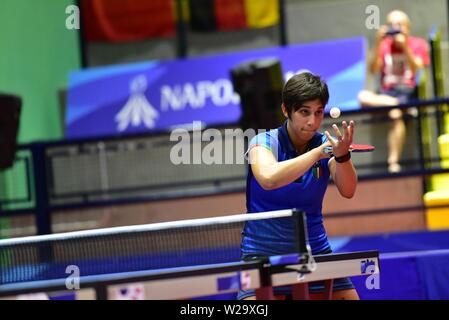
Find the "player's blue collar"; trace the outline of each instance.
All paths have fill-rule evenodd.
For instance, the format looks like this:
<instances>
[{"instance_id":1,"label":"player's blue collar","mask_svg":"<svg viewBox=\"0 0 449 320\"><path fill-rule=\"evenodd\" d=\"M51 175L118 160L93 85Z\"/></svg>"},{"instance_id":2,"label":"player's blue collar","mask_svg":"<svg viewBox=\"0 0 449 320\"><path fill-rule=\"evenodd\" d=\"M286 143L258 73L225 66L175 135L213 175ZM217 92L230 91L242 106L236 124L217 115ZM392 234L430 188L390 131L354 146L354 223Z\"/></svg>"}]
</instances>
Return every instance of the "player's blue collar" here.
<instances>
[{"instance_id":1,"label":"player's blue collar","mask_svg":"<svg viewBox=\"0 0 449 320\"><path fill-rule=\"evenodd\" d=\"M285 148L288 153L292 153L296 155L297 155L296 149L294 148L293 143L292 143L288 134L287 125L288 120L285 120L285 121L282 126L278 128L278 132L279 132L278 138L282 147ZM316 132L315 135L309 143L309 149L312 148L318 147L322 142L322 138L323 134L319 132Z\"/></svg>"},{"instance_id":2,"label":"player's blue collar","mask_svg":"<svg viewBox=\"0 0 449 320\"><path fill-rule=\"evenodd\" d=\"M286 149L287 152L290 153L297 154L297 153L292 143L288 134L287 126L288 120L285 120L283 124L279 129L279 135L278 137L280 141L281 146Z\"/></svg>"}]
</instances>

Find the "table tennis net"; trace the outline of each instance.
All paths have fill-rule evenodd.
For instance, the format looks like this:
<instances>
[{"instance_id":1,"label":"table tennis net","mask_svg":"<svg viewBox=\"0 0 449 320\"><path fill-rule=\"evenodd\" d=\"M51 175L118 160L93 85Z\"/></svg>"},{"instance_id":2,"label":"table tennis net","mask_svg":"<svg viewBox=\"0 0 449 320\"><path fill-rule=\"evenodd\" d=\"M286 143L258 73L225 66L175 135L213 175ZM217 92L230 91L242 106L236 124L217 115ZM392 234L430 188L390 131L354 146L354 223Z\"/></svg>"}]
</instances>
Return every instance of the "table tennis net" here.
<instances>
[{"instance_id":1,"label":"table tennis net","mask_svg":"<svg viewBox=\"0 0 449 320\"><path fill-rule=\"evenodd\" d=\"M187 266L205 265L240 261L240 247L242 230L246 221L251 220L276 219L291 219L294 211L290 210L278 211L211 218L102 229L12 239L0 240L0 285L21 282L67 278L75 265L78 269L81 276L172 268Z\"/></svg>"}]
</instances>

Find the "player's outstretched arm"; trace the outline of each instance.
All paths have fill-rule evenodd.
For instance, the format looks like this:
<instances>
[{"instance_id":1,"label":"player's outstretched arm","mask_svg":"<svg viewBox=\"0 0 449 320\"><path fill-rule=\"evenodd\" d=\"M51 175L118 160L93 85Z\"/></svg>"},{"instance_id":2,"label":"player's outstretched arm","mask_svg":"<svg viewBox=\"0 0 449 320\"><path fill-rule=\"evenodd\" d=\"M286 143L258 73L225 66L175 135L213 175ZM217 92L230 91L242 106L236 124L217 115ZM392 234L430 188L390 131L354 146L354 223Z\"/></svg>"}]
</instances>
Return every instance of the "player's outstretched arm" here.
<instances>
[{"instance_id":1,"label":"player's outstretched arm","mask_svg":"<svg viewBox=\"0 0 449 320\"><path fill-rule=\"evenodd\" d=\"M320 146L309 151L293 159L278 162L271 151L262 146L257 146L251 149L249 161L250 161L252 171L259 184L266 190L272 190L282 187L291 183L303 175L315 163L321 159L329 157L328 155L323 152L324 147L331 145L328 141Z\"/></svg>"}]
</instances>

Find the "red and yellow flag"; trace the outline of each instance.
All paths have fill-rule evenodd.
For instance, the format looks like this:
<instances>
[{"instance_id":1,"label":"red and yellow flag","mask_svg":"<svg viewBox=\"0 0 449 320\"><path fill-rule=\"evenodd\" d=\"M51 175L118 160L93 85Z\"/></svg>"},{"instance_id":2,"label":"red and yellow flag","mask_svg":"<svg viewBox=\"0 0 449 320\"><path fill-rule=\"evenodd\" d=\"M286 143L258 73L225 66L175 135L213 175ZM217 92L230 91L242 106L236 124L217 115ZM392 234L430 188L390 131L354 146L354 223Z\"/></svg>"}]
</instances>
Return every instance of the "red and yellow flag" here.
<instances>
[{"instance_id":1,"label":"red and yellow flag","mask_svg":"<svg viewBox=\"0 0 449 320\"><path fill-rule=\"evenodd\" d=\"M189 4L190 18L190 25L193 30L200 31L220 31L241 29L248 28L263 28L275 25L279 23L279 0L188 0Z\"/></svg>"},{"instance_id":2,"label":"red and yellow flag","mask_svg":"<svg viewBox=\"0 0 449 320\"><path fill-rule=\"evenodd\" d=\"M83 19L84 38L89 42L103 41L108 42L134 41L157 37L174 37L176 33L176 23L177 19L176 0L81 0L81 12ZM279 0L179 0L183 9L183 17L193 31L223 31L250 28L263 28L279 24Z\"/></svg>"},{"instance_id":3,"label":"red and yellow flag","mask_svg":"<svg viewBox=\"0 0 449 320\"><path fill-rule=\"evenodd\" d=\"M156 37L170 37L176 35L175 20L175 9L173 0L83 0L81 6L81 13L83 20L84 34L86 41L105 41L110 42L133 41Z\"/></svg>"}]
</instances>

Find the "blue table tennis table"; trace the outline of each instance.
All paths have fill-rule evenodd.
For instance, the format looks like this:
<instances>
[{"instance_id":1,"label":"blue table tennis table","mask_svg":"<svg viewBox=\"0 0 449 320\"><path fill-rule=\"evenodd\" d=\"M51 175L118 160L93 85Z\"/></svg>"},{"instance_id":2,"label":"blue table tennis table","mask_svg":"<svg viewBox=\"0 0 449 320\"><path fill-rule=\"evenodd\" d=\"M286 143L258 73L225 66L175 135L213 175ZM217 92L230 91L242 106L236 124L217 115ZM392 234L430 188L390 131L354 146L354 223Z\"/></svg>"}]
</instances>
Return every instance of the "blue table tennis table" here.
<instances>
[{"instance_id":1,"label":"blue table tennis table","mask_svg":"<svg viewBox=\"0 0 449 320\"><path fill-rule=\"evenodd\" d=\"M241 289L256 289L256 299L267 300L274 299L273 287L287 285L292 285L292 299L309 299L308 283L314 281L325 281L325 299L332 299L333 279L345 277L362 276L368 277L379 273L379 251L366 251L312 256L315 263L315 269L311 270L308 262L298 255L291 255L272 257L268 260L241 261L149 270L103 274L80 275L79 282L79 289L91 288L95 290L97 300L106 300L112 297L108 294L111 289L132 283L143 283L145 299L151 300L164 299L168 300L185 299L236 292ZM66 277L56 279L25 281L0 285L0 297L13 298L18 295L42 292L67 291Z\"/></svg>"}]
</instances>

